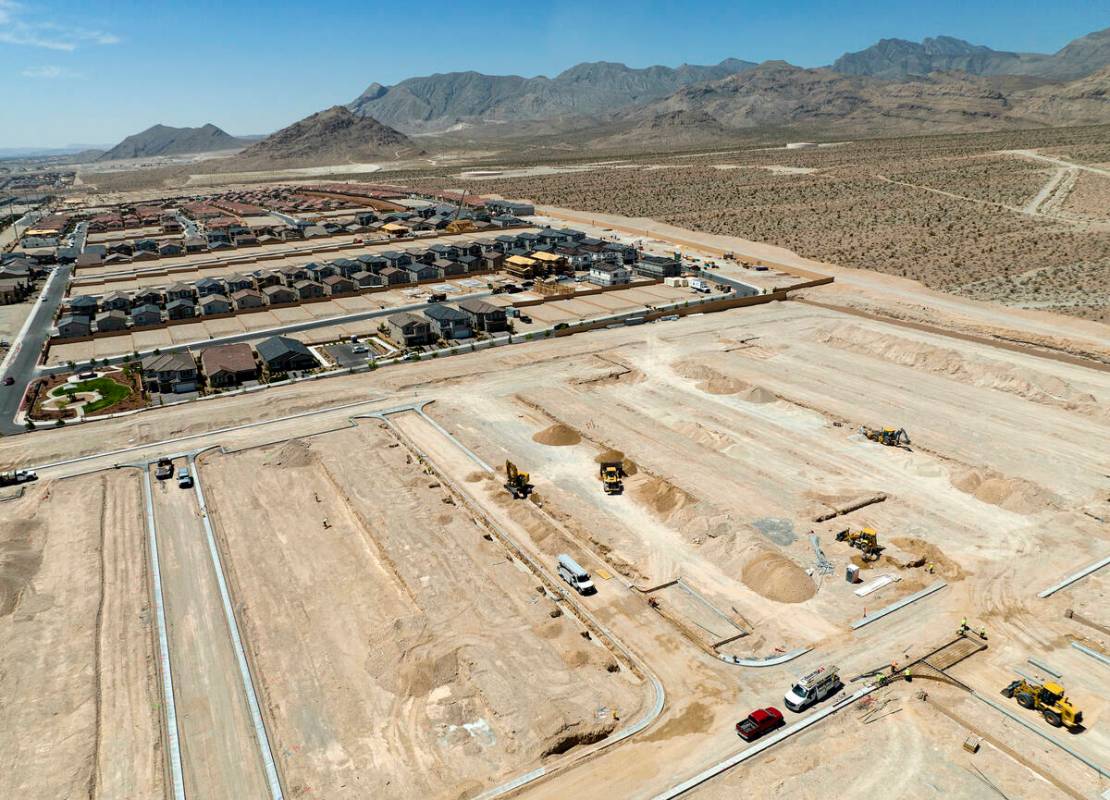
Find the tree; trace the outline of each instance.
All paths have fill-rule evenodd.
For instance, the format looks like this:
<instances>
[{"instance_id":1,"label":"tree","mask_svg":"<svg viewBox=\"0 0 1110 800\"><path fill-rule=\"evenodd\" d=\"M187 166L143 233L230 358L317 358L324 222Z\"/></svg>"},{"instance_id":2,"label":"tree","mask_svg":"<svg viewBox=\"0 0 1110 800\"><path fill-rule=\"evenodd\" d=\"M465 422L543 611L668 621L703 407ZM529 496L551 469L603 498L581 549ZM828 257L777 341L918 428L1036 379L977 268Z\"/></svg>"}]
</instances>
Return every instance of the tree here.
<instances>
[{"instance_id":1,"label":"tree","mask_svg":"<svg viewBox=\"0 0 1110 800\"><path fill-rule=\"evenodd\" d=\"M66 362L67 367L71 370L75 370L76 368L76 362L71 359Z\"/></svg>"},{"instance_id":2,"label":"tree","mask_svg":"<svg viewBox=\"0 0 1110 800\"><path fill-rule=\"evenodd\" d=\"M35 422L31 419L27 418L24 424L25 429L29 432L36 430L36 426Z\"/></svg>"},{"instance_id":3,"label":"tree","mask_svg":"<svg viewBox=\"0 0 1110 800\"><path fill-rule=\"evenodd\" d=\"M55 423L55 427L58 428L64 427L66 423L65 423L64 419L60 418L58 419L57 419Z\"/></svg>"}]
</instances>

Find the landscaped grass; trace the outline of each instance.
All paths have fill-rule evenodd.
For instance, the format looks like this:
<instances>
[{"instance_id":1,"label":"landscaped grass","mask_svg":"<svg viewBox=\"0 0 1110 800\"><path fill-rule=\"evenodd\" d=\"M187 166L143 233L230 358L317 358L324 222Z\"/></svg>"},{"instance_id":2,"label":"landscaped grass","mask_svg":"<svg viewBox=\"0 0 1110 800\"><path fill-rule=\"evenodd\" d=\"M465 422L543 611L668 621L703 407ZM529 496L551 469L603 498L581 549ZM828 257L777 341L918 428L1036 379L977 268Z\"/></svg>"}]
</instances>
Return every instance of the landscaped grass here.
<instances>
[{"instance_id":1,"label":"landscaped grass","mask_svg":"<svg viewBox=\"0 0 1110 800\"><path fill-rule=\"evenodd\" d=\"M98 392L101 398L84 406L84 414L90 414L115 405L130 396L132 389L108 378L96 378L77 383L72 391L76 393L87 392ZM59 387L51 392L52 396L62 397L68 392L63 387Z\"/></svg>"}]
</instances>

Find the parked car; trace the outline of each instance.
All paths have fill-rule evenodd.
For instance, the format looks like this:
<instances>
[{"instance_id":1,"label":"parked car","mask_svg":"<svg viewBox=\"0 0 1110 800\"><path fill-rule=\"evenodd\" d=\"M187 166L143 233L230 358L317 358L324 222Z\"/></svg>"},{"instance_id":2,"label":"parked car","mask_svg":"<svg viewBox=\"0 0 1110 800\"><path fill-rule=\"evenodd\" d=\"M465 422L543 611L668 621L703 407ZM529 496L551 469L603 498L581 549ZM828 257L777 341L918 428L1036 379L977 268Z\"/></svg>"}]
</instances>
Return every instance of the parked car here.
<instances>
[{"instance_id":1,"label":"parked car","mask_svg":"<svg viewBox=\"0 0 1110 800\"><path fill-rule=\"evenodd\" d=\"M560 577L580 594L585 595L595 594L597 590L591 579L589 573L567 554L560 554L557 558L557 570Z\"/></svg>"},{"instance_id":2,"label":"parked car","mask_svg":"<svg viewBox=\"0 0 1110 800\"><path fill-rule=\"evenodd\" d=\"M3 382L5 386L9 386L14 384L14 377L9 375L5 377Z\"/></svg>"},{"instance_id":3,"label":"parked car","mask_svg":"<svg viewBox=\"0 0 1110 800\"><path fill-rule=\"evenodd\" d=\"M754 710L746 719L736 723L737 734L746 741L752 741L785 723L782 713L775 707Z\"/></svg>"},{"instance_id":4,"label":"parked car","mask_svg":"<svg viewBox=\"0 0 1110 800\"><path fill-rule=\"evenodd\" d=\"M157 480L163 480L171 478L173 475L173 463L171 459L167 458L162 458L157 461L156 476Z\"/></svg>"},{"instance_id":5,"label":"parked car","mask_svg":"<svg viewBox=\"0 0 1110 800\"><path fill-rule=\"evenodd\" d=\"M822 666L812 672L793 685L790 691L784 696L784 702L787 708L795 712L800 712L813 705L828 698L843 688L836 666Z\"/></svg>"},{"instance_id":6,"label":"parked car","mask_svg":"<svg viewBox=\"0 0 1110 800\"><path fill-rule=\"evenodd\" d=\"M355 354L364 354L369 352L369 348L364 344L356 344L351 347L351 352Z\"/></svg>"},{"instance_id":7,"label":"parked car","mask_svg":"<svg viewBox=\"0 0 1110 800\"><path fill-rule=\"evenodd\" d=\"M193 479L187 467L183 467L178 470L177 479L179 488L187 489L193 487Z\"/></svg>"}]
</instances>

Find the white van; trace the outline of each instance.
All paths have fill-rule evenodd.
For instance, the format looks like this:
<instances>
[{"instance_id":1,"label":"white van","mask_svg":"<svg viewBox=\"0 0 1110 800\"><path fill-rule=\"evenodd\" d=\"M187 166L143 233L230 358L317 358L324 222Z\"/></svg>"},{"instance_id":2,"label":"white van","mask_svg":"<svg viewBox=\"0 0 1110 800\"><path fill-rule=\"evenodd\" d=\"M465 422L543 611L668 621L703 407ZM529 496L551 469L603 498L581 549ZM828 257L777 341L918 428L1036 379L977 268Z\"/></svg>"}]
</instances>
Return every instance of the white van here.
<instances>
[{"instance_id":1,"label":"white van","mask_svg":"<svg viewBox=\"0 0 1110 800\"><path fill-rule=\"evenodd\" d=\"M178 470L177 481L179 487L184 489L193 487L193 480L188 468L186 467L182 467Z\"/></svg>"},{"instance_id":2,"label":"white van","mask_svg":"<svg viewBox=\"0 0 1110 800\"><path fill-rule=\"evenodd\" d=\"M588 572L567 554L561 554L557 557L558 569L558 575L581 595L591 595L597 592Z\"/></svg>"},{"instance_id":3,"label":"white van","mask_svg":"<svg viewBox=\"0 0 1110 800\"><path fill-rule=\"evenodd\" d=\"M822 666L798 681L784 697L784 704L791 710L795 712L801 712L812 705L833 695L843 688L836 666Z\"/></svg>"}]
</instances>

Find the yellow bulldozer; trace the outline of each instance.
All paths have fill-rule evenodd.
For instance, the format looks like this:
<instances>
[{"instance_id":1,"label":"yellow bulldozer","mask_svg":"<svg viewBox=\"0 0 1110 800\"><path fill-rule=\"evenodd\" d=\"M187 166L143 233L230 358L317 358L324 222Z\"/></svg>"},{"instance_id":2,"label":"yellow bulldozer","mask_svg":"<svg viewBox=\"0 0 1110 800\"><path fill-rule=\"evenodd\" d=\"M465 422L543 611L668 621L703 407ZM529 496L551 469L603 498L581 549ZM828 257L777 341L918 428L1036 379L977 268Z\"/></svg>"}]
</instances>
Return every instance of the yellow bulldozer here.
<instances>
[{"instance_id":1,"label":"yellow bulldozer","mask_svg":"<svg viewBox=\"0 0 1110 800\"><path fill-rule=\"evenodd\" d=\"M525 499L531 492L533 487L530 481L530 475L526 472L521 472L513 462L507 460L505 466L507 479L504 485L514 499Z\"/></svg>"},{"instance_id":2,"label":"yellow bulldozer","mask_svg":"<svg viewBox=\"0 0 1110 800\"><path fill-rule=\"evenodd\" d=\"M891 427L886 427L879 429L866 426L861 426L859 432L868 439L886 446L901 447L905 446L907 447L911 444L909 436L904 428L895 429Z\"/></svg>"},{"instance_id":3,"label":"yellow bulldozer","mask_svg":"<svg viewBox=\"0 0 1110 800\"><path fill-rule=\"evenodd\" d=\"M604 491L607 495L620 494L623 492L623 482L624 470L621 462L604 462L600 464L600 477L602 481Z\"/></svg>"},{"instance_id":4,"label":"yellow bulldozer","mask_svg":"<svg viewBox=\"0 0 1110 800\"><path fill-rule=\"evenodd\" d=\"M1066 697L1066 692L1063 686L1054 682L1046 682L1041 685L1022 679L1014 681L1002 690L1001 694L1009 698L1015 698L1022 707L1041 712L1048 723L1055 727L1079 728L1082 724L1083 713Z\"/></svg>"},{"instance_id":5,"label":"yellow bulldozer","mask_svg":"<svg viewBox=\"0 0 1110 800\"><path fill-rule=\"evenodd\" d=\"M836 540L845 542L861 551L863 561L876 561L880 556L883 548L879 544L877 531L871 527L855 530L845 529L836 533Z\"/></svg>"}]
</instances>

